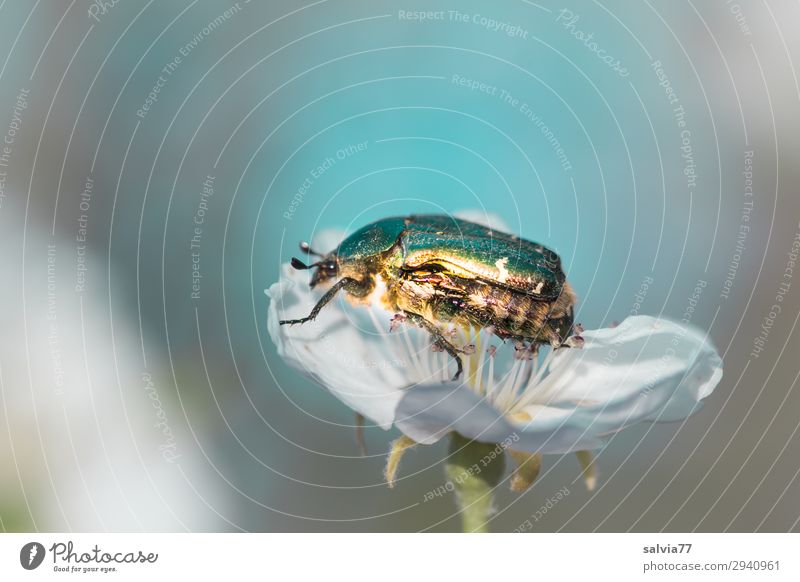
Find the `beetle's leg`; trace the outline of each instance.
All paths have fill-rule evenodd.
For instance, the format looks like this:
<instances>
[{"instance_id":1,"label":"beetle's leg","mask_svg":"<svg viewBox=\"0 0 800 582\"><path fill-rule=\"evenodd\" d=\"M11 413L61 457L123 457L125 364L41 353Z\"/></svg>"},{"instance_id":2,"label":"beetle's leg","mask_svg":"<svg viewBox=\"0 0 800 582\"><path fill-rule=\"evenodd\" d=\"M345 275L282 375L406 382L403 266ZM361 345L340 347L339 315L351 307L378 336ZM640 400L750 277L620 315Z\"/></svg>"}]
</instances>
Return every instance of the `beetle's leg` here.
<instances>
[{"instance_id":1,"label":"beetle's leg","mask_svg":"<svg viewBox=\"0 0 800 582\"><path fill-rule=\"evenodd\" d=\"M403 312L407 317L422 327L433 336L435 344L449 354L457 362L457 371L453 378L455 382L463 372L463 363L459 353L464 350L460 350L447 339L436 326L429 322L421 316L410 312Z\"/></svg>"},{"instance_id":2,"label":"beetle's leg","mask_svg":"<svg viewBox=\"0 0 800 582\"><path fill-rule=\"evenodd\" d=\"M457 371L453 377L453 381L457 381L463 372L463 363L457 348L442 336L439 333L440 339L438 339L439 345L457 362Z\"/></svg>"},{"instance_id":3,"label":"beetle's leg","mask_svg":"<svg viewBox=\"0 0 800 582\"><path fill-rule=\"evenodd\" d=\"M280 325L288 324L291 325L304 323L315 319L323 307L329 303L342 288L356 293L361 290L361 283L356 279L349 277L344 277L334 284L322 297L316 304L308 316L300 319L288 320L283 320L279 321Z\"/></svg>"}]
</instances>

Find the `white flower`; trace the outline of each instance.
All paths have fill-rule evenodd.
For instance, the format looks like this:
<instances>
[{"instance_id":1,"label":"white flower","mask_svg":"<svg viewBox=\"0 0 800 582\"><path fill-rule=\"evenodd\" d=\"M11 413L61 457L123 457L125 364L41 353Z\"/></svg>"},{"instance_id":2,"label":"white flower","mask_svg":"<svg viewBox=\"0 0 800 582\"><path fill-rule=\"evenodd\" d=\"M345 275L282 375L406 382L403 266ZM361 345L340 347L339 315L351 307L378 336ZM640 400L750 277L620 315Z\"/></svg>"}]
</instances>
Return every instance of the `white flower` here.
<instances>
[{"instance_id":1,"label":"white flower","mask_svg":"<svg viewBox=\"0 0 800 582\"><path fill-rule=\"evenodd\" d=\"M566 453L599 448L610 435L641 421L676 421L691 415L716 386L722 375L722 361L702 331L676 322L645 316L630 317L617 327L582 332L583 348L541 349L541 354L517 350L512 341L504 343L488 330L451 330L455 344L476 346L472 354L463 355L464 377L453 382L454 363L448 354L433 350L429 333L410 324L392 325L394 315L375 300L353 304L342 294L322 310L316 320L295 326L279 326L278 320L307 316L325 289L308 289L308 272L293 270L288 264L283 267L280 281L266 290L269 299L268 330L284 361L315 379L355 411L387 430L393 425L417 443L432 444L453 430L470 439L496 444L513 435L514 449L531 453Z\"/></svg>"}]
</instances>

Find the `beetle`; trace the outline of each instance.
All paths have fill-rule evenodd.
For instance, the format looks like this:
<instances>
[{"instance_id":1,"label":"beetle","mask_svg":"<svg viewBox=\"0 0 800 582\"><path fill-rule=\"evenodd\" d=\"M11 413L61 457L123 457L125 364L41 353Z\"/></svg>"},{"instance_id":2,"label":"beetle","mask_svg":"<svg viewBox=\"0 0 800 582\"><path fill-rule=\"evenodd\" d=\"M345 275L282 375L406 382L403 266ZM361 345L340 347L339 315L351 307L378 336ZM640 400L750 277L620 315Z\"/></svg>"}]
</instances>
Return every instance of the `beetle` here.
<instances>
[{"instance_id":1,"label":"beetle","mask_svg":"<svg viewBox=\"0 0 800 582\"><path fill-rule=\"evenodd\" d=\"M496 336L536 346L543 343L560 348L572 331L576 297L563 272L559 256L543 245L475 223L445 215L414 215L386 218L364 226L342 241L337 248L326 254L315 252L305 242L300 245L302 251L320 259L308 265L293 257L290 264L296 269L316 269L309 282L312 288L325 282L336 280L305 318L279 321L281 325L301 324L315 319L321 310L342 290L354 298L366 298L378 289L383 306L428 331L437 347L447 352L457 363L456 380L463 373L463 364L460 356L466 349L455 345L443 335L443 327L448 323L481 328L492 327Z\"/></svg>"}]
</instances>

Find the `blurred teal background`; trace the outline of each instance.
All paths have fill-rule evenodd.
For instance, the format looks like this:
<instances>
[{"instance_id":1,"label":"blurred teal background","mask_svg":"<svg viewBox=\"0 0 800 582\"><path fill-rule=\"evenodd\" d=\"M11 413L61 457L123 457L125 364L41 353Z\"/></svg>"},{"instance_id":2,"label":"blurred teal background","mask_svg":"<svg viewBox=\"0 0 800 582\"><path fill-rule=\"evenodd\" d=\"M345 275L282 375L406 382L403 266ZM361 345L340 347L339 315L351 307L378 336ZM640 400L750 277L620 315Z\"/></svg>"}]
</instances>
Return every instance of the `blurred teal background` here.
<instances>
[{"instance_id":1,"label":"blurred teal background","mask_svg":"<svg viewBox=\"0 0 800 582\"><path fill-rule=\"evenodd\" d=\"M739 5L731 2L422 2L108 2L34 3L11 0L0 4L0 134L14 131L0 203L3 321L0 516L5 530L447 531L459 528L452 498L423 502L424 493L442 484L444 444L409 453L395 491L382 484L383 455L395 434L368 428L369 457L358 457L349 409L280 361L267 335L265 290L302 241L327 228L353 229L385 215L480 209L500 215L516 232L557 249L580 299L578 319L588 328L607 325L635 311L681 319L696 286L705 285L690 320L707 331L725 358L725 378L703 411L682 425L639 426L618 436L599 455L601 488L584 492L575 458L547 458L542 480L526 495L500 493L494 530L512 531L564 485L572 493L536 524L539 531L787 530L798 529L797 364L792 358L800 290L790 289L761 354L750 355L785 275L800 216L797 161L800 99L796 71L798 6L787 2ZM58 308L57 342L52 341L52 304Z\"/></svg>"}]
</instances>

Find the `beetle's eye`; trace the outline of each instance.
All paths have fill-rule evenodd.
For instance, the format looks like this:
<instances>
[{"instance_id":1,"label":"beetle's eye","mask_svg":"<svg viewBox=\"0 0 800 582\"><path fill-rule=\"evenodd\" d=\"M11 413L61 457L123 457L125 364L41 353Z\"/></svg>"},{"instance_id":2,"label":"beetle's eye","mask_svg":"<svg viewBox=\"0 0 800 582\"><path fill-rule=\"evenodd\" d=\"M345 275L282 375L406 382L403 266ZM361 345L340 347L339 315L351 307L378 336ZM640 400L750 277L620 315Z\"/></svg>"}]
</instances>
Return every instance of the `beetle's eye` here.
<instances>
[{"instance_id":1,"label":"beetle's eye","mask_svg":"<svg viewBox=\"0 0 800 582\"><path fill-rule=\"evenodd\" d=\"M328 261L325 265L326 270L330 272L331 274L335 274L337 269L337 267L336 262L332 261Z\"/></svg>"}]
</instances>

